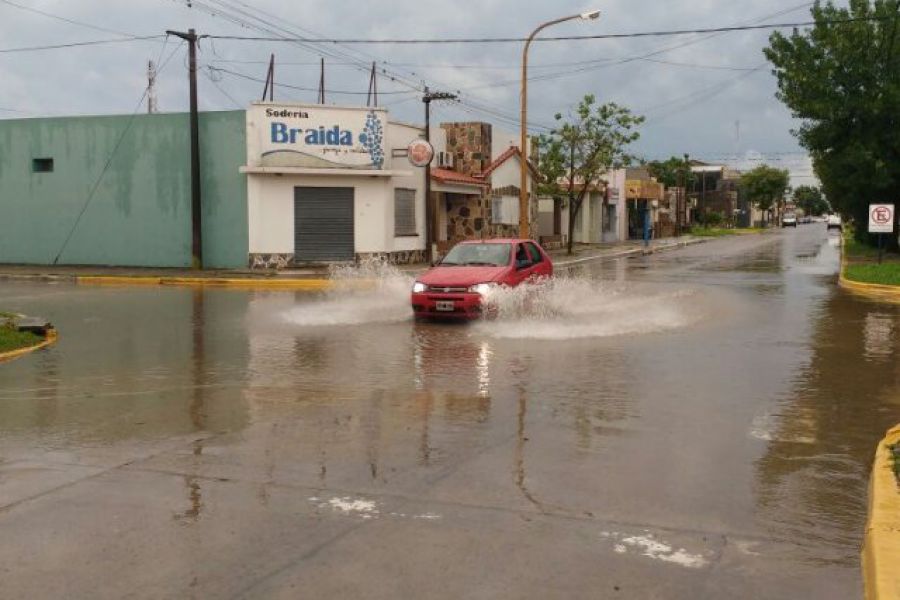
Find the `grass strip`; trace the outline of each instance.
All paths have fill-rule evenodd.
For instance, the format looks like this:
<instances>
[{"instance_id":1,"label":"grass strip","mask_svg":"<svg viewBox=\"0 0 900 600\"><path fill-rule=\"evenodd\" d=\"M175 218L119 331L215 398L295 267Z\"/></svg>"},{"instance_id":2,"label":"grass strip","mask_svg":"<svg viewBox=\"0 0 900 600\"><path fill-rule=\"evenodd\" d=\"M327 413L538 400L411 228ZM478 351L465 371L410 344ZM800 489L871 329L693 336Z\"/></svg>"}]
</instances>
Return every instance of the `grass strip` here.
<instances>
[{"instance_id":1,"label":"grass strip","mask_svg":"<svg viewBox=\"0 0 900 600\"><path fill-rule=\"evenodd\" d=\"M887 262L880 264L873 264L869 263L861 264L848 264L845 271L845 277L850 280L858 282L894 286L900 286L900 262Z\"/></svg>"},{"instance_id":2,"label":"grass strip","mask_svg":"<svg viewBox=\"0 0 900 600\"><path fill-rule=\"evenodd\" d=\"M9 325L4 325L0 327L0 353L7 352L36 345L44 341L43 338L30 332L21 332Z\"/></svg>"}]
</instances>

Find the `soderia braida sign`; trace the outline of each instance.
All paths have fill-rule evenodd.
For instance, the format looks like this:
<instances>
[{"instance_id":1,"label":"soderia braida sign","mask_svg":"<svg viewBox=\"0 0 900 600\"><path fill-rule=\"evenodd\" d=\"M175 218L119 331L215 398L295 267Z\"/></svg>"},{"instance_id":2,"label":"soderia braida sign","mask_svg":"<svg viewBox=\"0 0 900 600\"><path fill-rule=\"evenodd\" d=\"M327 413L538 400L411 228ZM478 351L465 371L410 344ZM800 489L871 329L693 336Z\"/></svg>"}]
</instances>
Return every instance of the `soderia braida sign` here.
<instances>
[{"instance_id":1,"label":"soderia braida sign","mask_svg":"<svg viewBox=\"0 0 900 600\"><path fill-rule=\"evenodd\" d=\"M387 111L382 109L348 108L314 105L254 103L247 112L248 161L250 167L295 167L317 169L341 169L382 170L388 168L385 150L385 131L387 124Z\"/></svg>"}]
</instances>

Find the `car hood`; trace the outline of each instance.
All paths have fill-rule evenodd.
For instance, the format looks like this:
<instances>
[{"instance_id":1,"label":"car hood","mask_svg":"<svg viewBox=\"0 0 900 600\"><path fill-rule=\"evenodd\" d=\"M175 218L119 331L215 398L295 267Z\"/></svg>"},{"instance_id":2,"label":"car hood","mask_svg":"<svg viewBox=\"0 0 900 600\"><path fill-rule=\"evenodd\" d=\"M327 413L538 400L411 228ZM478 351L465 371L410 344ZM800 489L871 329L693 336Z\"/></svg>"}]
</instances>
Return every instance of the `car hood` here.
<instances>
[{"instance_id":1,"label":"car hood","mask_svg":"<svg viewBox=\"0 0 900 600\"><path fill-rule=\"evenodd\" d=\"M502 267L480 266L437 266L427 271L417 278L418 281L430 286L447 287L466 287L480 283L485 283L495 281L501 278L510 268L506 266Z\"/></svg>"}]
</instances>

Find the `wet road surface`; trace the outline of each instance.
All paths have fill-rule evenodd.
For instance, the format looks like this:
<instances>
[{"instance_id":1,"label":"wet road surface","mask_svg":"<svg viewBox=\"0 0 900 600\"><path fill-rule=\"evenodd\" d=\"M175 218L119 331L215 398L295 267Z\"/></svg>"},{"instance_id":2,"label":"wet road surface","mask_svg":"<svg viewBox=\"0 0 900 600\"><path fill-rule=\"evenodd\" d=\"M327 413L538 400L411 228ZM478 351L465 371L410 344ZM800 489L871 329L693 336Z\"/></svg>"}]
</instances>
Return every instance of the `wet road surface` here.
<instances>
[{"instance_id":1,"label":"wet road surface","mask_svg":"<svg viewBox=\"0 0 900 600\"><path fill-rule=\"evenodd\" d=\"M62 334L56 347L0 366L0 591L3 597L449 598L860 598L859 557L871 455L884 430L900 420L900 308L858 300L835 287L840 250L820 225L714 242L645 257L580 264L544 290L498 298L501 316L496 322L467 325L413 323L406 306L409 280L385 272L376 288L325 295L221 290L74 287L48 284L0 284L0 308L50 317Z\"/></svg>"}]
</instances>

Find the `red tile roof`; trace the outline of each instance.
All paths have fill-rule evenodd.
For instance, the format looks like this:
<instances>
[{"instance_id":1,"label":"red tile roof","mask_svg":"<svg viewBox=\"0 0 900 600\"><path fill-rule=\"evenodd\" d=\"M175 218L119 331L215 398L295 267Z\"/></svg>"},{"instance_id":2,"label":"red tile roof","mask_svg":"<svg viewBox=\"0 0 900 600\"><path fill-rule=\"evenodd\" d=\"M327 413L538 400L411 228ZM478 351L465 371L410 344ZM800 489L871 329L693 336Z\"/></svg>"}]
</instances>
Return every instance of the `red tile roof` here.
<instances>
[{"instance_id":1,"label":"red tile roof","mask_svg":"<svg viewBox=\"0 0 900 600\"><path fill-rule=\"evenodd\" d=\"M472 177L455 171L441 168L431 168L431 178L442 183L473 185L481 186L486 185L486 182L481 178Z\"/></svg>"},{"instance_id":2,"label":"red tile roof","mask_svg":"<svg viewBox=\"0 0 900 600\"><path fill-rule=\"evenodd\" d=\"M521 161L521 153L517 146L511 146L494 160L481 176L487 177L495 170L513 156L517 156ZM539 174L531 161L526 161L534 178L539 178Z\"/></svg>"}]
</instances>

